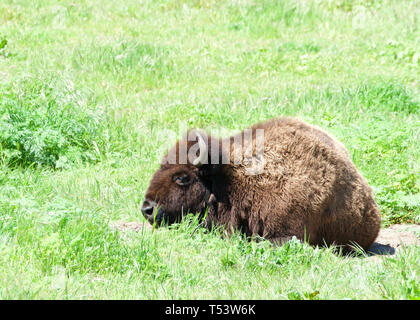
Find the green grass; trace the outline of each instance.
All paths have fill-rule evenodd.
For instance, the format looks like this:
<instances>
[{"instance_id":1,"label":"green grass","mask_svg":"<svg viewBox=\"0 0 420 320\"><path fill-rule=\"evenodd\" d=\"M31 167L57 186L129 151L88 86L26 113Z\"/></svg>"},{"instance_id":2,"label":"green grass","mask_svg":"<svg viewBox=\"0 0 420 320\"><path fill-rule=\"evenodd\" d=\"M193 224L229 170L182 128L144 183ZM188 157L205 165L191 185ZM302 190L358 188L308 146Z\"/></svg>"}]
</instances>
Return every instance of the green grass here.
<instances>
[{"instance_id":1,"label":"green grass","mask_svg":"<svg viewBox=\"0 0 420 320\"><path fill-rule=\"evenodd\" d=\"M296 116L324 128L345 144L354 162L373 188L381 210L384 227L396 223L420 223L420 2L415 0L342 0L224 1L220 0L98 1L47 1L4 0L0 7L0 299L200 299L420 299L420 248L412 245L394 256L373 259L340 257L329 249L313 248L295 241L277 249L265 242L246 242L238 235L228 239L196 228L196 220L176 228L154 230L145 229L139 233L114 231L109 224L119 220L143 222L140 206L149 181L160 161L164 147L176 140L177 136L162 136L162 130L177 130L184 123L190 127L221 128L226 132L236 132L256 122L283 115Z\"/></svg>"}]
</instances>

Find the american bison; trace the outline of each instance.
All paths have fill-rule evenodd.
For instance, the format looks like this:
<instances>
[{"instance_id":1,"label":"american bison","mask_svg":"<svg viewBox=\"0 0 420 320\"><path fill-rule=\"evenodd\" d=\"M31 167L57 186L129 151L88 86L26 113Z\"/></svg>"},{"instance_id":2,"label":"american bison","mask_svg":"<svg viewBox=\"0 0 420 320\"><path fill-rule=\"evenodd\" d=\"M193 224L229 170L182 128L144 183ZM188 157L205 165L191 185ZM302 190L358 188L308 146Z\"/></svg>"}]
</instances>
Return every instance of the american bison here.
<instances>
[{"instance_id":1,"label":"american bison","mask_svg":"<svg viewBox=\"0 0 420 320\"><path fill-rule=\"evenodd\" d=\"M225 227L228 232L239 230L249 237L259 236L278 244L283 243L294 236L313 245L335 245L350 249L356 244L366 250L370 248L380 230L380 214L371 189L353 164L343 144L319 128L294 118L277 118L253 126L234 136L224 139L215 138L197 130L188 131L186 139L180 139L165 156L159 168L152 178L141 209L144 216L150 223L160 224L163 220L170 224L180 220L187 213L202 214L208 227L215 225Z\"/></svg>"}]
</instances>

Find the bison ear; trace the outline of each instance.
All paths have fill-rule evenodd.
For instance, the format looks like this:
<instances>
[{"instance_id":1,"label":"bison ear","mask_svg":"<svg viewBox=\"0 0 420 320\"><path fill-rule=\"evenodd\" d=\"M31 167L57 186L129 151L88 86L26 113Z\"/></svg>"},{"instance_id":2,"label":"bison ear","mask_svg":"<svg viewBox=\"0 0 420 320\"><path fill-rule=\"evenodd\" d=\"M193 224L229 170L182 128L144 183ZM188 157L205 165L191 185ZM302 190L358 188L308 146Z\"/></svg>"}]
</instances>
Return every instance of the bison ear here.
<instances>
[{"instance_id":1,"label":"bison ear","mask_svg":"<svg viewBox=\"0 0 420 320\"><path fill-rule=\"evenodd\" d=\"M207 176L215 174L219 171L222 157L220 149L220 143L219 139L206 135L204 132L196 130L191 130L188 135L190 141L194 141L195 145L190 148L189 153L193 155L193 159L190 160L193 165L198 168L199 175L203 176Z\"/></svg>"},{"instance_id":2,"label":"bison ear","mask_svg":"<svg viewBox=\"0 0 420 320\"><path fill-rule=\"evenodd\" d=\"M203 166L199 168L198 173L199 176L204 177L208 177L216 175L220 172L221 165L211 164L206 164L208 165L203 165Z\"/></svg>"}]
</instances>

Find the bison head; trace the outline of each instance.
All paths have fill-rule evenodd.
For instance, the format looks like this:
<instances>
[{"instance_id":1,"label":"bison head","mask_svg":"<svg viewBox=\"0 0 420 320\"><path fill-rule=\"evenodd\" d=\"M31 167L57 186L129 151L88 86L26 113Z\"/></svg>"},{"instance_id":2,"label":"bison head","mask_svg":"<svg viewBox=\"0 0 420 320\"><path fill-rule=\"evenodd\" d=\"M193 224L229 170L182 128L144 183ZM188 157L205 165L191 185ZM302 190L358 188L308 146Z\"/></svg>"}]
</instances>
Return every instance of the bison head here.
<instances>
[{"instance_id":1,"label":"bison head","mask_svg":"<svg viewBox=\"0 0 420 320\"><path fill-rule=\"evenodd\" d=\"M190 131L186 139L177 142L174 148L172 148L164 158L159 169L155 173L146 192L145 198L141 210L145 218L152 224L160 225L163 222L170 224L180 220L182 216L188 213L194 213L204 214L210 199L214 199L214 195L212 195L212 182L209 173L218 170L218 165L209 164L209 158L219 157L219 153L216 149L216 156L210 153L211 148L208 137L203 133L196 131ZM217 144L219 143L217 139L209 138Z\"/></svg>"}]
</instances>

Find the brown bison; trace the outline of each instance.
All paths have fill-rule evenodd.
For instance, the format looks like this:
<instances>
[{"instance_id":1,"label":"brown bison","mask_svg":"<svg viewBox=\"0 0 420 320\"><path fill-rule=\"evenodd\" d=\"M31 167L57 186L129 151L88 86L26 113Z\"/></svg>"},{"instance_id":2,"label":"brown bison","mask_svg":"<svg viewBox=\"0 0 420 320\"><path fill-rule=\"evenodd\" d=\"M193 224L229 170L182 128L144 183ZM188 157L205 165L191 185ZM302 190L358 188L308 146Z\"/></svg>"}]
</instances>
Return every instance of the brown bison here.
<instances>
[{"instance_id":1,"label":"brown bison","mask_svg":"<svg viewBox=\"0 0 420 320\"><path fill-rule=\"evenodd\" d=\"M163 159L160 167L151 180L142 208L143 215L151 223L160 224L163 220L170 224L181 219L187 213L196 213L203 216L208 227L215 225L225 227L228 231L239 230L248 236L260 236L280 245L294 236L313 245L337 245L349 249L356 244L366 250L370 248L380 230L380 214L371 189L353 164L345 148L341 143L319 128L293 118L279 118L258 124L234 136L224 139L218 139L196 130L190 131L185 139L179 140Z\"/></svg>"}]
</instances>

